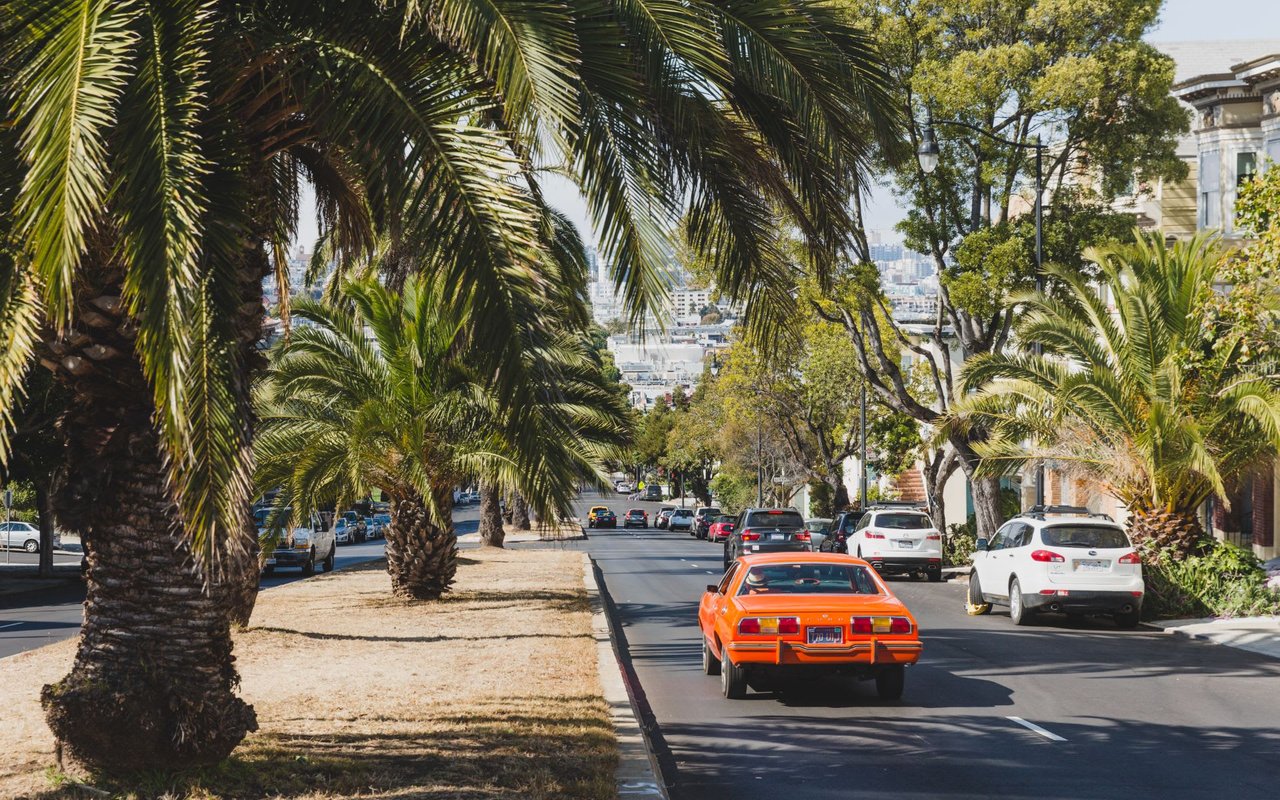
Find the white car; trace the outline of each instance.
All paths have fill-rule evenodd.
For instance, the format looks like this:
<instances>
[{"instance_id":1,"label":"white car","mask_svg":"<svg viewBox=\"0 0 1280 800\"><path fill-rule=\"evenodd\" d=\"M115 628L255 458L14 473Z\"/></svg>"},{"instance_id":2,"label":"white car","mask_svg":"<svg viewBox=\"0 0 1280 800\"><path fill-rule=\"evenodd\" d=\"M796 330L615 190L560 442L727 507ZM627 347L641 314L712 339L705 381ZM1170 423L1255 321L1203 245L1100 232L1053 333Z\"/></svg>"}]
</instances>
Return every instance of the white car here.
<instances>
[{"instance_id":1,"label":"white car","mask_svg":"<svg viewBox=\"0 0 1280 800\"><path fill-rule=\"evenodd\" d=\"M626 481L620 481L615 484L615 488L618 493L626 494L635 491L634 484Z\"/></svg>"},{"instance_id":2,"label":"white car","mask_svg":"<svg viewBox=\"0 0 1280 800\"><path fill-rule=\"evenodd\" d=\"M336 544L352 544L355 540L355 526L346 519L342 517L337 517L334 522L333 529Z\"/></svg>"},{"instance_id":3,"label":"white car","mask_svg":"<svg viewBox=\"0 0 1280 800\"><path fill-rule=\"evenodd\" d=\"M10 549L22 549L29 553L35 553L39 551L40 539L40 531L36 526L28 522L20 521L12 521L10 522L0 522L0 530L4 535L5 546Z\"/></svg>"},{"instance_id":4,"label":"white car","mask_svg":"<svg viewBox=\"0 0 1280 800\"><path fill-rule=\"evenodd\" d=\"M941 581L942 545L940 532L935 528L929 516L917 508L906 506L873 506L859 520L846 543L848 553L868 561L879 574L903 574L926 575L931 582Z\"/></svg>"},{"instance_id":5,"label":"white car","mask_svg":"<svg viewBox=\"0 0 1280 800\"><path fill-rule=\"evenodd\" d=\"M1138 624L1145 590L1141 562L1123 529L1108 517L1077 507L1051 506L1042 511L1035 510L1017 516L1001 527L989 542L980 538L973 556L968 598L970 614L988 613L991 603L1009 604L1011 620L1018 625L1030 624L1038 611L1109 615L1119 627L1130 628Z\"/></svg>"}]
</instances>

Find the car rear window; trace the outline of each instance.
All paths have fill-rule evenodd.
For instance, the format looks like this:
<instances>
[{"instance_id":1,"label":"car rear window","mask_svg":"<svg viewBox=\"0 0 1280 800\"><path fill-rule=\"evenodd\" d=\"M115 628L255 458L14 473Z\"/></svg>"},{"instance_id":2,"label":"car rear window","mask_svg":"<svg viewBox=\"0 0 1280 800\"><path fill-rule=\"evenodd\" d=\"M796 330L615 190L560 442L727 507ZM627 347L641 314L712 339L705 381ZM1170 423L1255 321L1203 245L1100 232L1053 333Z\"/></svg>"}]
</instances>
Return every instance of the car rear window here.
<instances>
[{"instance_id":1,"label":"car rear window","mask_svg":"<svg viewBox=\"0 0 1280 800\"><path fill-rule=\"evenodd\" d=\"M797 529L804 528L804 520L798 512L790 511L781 511L777 512L755 512L750 514L746 522L746 527L779 528L793 528Z\"/></svg>"},{"instance_id":2,"label":"car rear window","mask_svg":"<svg viewBox=\"0 0 1280 800\"><path fill-rule=\"evenodd\" d=\"M738 595L781 594L810 594L871 595L880 594L880 590L867 568L855 565L837 564L783 563L751 566L740 586Z\"/></svg>"},{"instance_id":3,"label":"car rear window","mask_svg":"<svg viewBox=\"0 0 1280 800\"><path fill-rule=\"evenodd\" d=\"M821 533L828 533L834 520L829 519L815 518L807 520L806 525L807 529L812 532Z\"/></svg>"},{"instance_id":4,"label":"car rear window","mask_svg":"<svg viewBox=\"0 0 1280 800\"><path fill-rule=\"evenodd\" d=\"M721 515L715 518L714 522L719 523L733 523L735 518L731 516L727 515Z\"/></svg>"},{"instance_id":5,"label":"car rear window","mask_svg":"<svg viewBox=\"0 0 1280 800\"><path fill-rule=\"evenodd\" d=\"M922 514L914 513L888 513L875 516L874 526L878 528L898 529L902 530L923 529L933 527L928 517Z\"/></svg>"},{"instance_id":6,"label":"car rear window","mask_svg":"<svg viewBox=\"0 0 1280 800\"><path fill-rule=\"evenodd\" d=\"M1109 549L1127 548L1131 546L1123 530L1113 527L1097 525L1055 525L1044 528L1041 533L1045 546Z\"/></svg>"}]
</instances>

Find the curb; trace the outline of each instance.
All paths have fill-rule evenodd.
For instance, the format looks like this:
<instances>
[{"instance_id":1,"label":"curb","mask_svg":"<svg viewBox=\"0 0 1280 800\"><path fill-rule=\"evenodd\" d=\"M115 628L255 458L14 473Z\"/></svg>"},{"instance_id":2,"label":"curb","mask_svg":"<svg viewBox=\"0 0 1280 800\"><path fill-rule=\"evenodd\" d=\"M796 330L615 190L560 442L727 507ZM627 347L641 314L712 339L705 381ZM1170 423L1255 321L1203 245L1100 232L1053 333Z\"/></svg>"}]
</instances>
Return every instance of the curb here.
<instances>
[{"instance_id":1,"label":"curb","mask_svg":"<svg viewBox=\"0 0 1280 800\"><path fill-rule=\"evenodd\" d=\"M655 798L659 800L669 800L653 751L635 712L629 684L624 680L624 672L611 633L611 625L595 574L595 566L586 552L582 557L584 583L592 613L592 633L597 645L598 667L604 698L609 708L619 747L619 760L615 773L616 787L619 798Z\"/></svg>"}]
</instances>

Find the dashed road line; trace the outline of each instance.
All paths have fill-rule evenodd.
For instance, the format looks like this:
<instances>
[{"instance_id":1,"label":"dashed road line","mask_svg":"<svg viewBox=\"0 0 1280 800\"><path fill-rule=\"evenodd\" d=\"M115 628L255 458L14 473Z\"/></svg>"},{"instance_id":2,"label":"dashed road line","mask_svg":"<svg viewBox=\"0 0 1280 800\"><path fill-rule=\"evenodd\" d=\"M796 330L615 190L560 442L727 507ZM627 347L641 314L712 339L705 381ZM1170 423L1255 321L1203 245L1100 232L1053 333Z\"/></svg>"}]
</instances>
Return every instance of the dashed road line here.
<instances>
[{"instance_id":1,"label":"dashed road line","mask_svg":"<svg viewBox=\"0 0 1280 800\"><path fill-rule=\"evenodd\" d=\"M1065 742L1067 739L1051 732L1040 726L1016 716L1007 716L1008 719L1052 741L1059 742Z\"/></svg>"},{"instance_id":2,"label":"dashed road line","mask_svg":"<svg viewBox=\"0 0 1280 800\"><path fill-rule=\"evenodd\" d=\"M24 624L23 622L19 621L20 622L15 622L7 624L0 625L0 629L3 629L13 627Z\"/></svg>"}]
</instances>

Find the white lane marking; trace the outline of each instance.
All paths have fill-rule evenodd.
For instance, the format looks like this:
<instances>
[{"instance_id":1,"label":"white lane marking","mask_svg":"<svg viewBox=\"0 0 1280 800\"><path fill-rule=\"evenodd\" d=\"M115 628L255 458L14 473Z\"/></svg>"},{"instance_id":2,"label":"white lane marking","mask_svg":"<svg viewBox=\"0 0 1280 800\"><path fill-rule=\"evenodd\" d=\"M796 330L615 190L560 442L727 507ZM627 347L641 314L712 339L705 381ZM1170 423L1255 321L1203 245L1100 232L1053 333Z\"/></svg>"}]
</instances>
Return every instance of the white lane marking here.
<instances>
[{"instance_id":1,"label":"white lane marking","mask_svg":"<svg viewBox=\"0 0 1280 800\"><path fill-rule=\"evenodd\" d=\"M17 626L23 624L22 622L14 622L4 625L0 625L0 629L8 628Z\"/></svg>"},{"instance_id":2,"label":"white lane marking","mask_svg":"<svg viewBox=\"0 0 1280 800\"><path fill-rule=\"evenodd\" d=\"M714 572L710 570L706 570L706 574L712 575L716 574Z\"/></svg>"},{"instance_id":3,"label":"white lane marking","mask_svg":"<svg viewBox=\"0 0 1280 800\"><path fill-rule=\"evenodd\" d=\"M1067 741L1067 739L1051 732L1040 726L1016 716L1007 716L1008 719L1052 741L1061 742Z\"/></svg>"}]
</instances>

